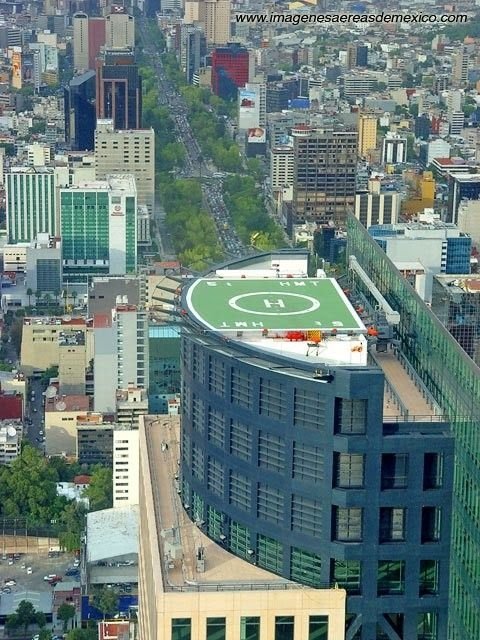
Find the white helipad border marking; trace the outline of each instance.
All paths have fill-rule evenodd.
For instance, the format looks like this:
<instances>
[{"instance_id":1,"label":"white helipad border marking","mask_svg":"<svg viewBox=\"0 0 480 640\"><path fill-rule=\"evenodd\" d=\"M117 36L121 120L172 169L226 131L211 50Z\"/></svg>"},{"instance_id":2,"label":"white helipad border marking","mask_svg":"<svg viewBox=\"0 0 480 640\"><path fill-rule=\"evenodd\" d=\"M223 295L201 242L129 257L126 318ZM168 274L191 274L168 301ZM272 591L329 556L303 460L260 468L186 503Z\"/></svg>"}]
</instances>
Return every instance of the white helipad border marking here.
<instances>
[{"instance_id":1,"label":"white helipad border marking","mask_svg":"<svg viewBox=\"0 0 480 640\"><path fill-rule=\"evenodd\" d=\"M320 302L314 298L306 295L294 293L284 292L261 291L242 294L233 297L228 300L228 305L234 309L243 313L266 316L284 316L301 315L314 312L320 307ZM253 296L275 296L280 299L286 296L305 299L312 304L309 308L296 311L288 311L284 312L279 309L272 311L256 311L244 308L237 304L237 300Z\"/></svg>"}]
</instances>

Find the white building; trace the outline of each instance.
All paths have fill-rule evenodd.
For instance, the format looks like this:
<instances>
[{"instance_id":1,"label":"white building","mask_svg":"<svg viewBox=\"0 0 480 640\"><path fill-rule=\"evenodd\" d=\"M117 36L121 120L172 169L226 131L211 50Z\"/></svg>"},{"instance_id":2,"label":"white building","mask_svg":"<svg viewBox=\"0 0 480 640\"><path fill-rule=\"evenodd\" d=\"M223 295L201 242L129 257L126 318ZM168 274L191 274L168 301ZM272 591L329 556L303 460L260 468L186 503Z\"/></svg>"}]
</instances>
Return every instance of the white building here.
<instances>
[{"instance_id":1,"label":"white building","mask_svg":"<svg viewBox=\"0 0 480 640\"><path fill-rule=\"evenodd\" d=\"M407 158L407 138L403 137L396 133L391 132L387 132L387 134L383 141L382 150L382 164L402 164L406 162Z\"/></svg>"},{"instance_id":2,"label":"white building","mask_svg":"<svg viewBox=\"0 0 480 640\"><path fill-rule=\"evenodd\" d=\"M428 167L432 162L434 158L450 158L451 146L445 139L439 138L427 143L427 155L426 166Z\"/></svg>"},{"instance_id":3,"label":"white building","mask_svg":"<svg viewBox=\"0 0 480 640\"><path fill-rule=\"evenodd\" d=\"M294 152L293 147L287 145L283 145L272 148L270 156L270 173L271 187L272 191L283 189L293 185L294 175Z\"/></svg>"},{"instance_id":4,"label":"white building","mask_svg":"<svg viewBox=\"0 0 480 640\"><path fill-rule=\"evenodd\" d=\"M239 106L238 129L244 131L251 128L266 127L266 84L262 82L248 82L244 88L240 88L238 93L239 97Z\"/></svg>"},{"instance_id":5,"label":"white building","mask_svg":"<svg viewBox=\"0 0 480 640\"><path fill-rule=\"evenodd\" d=\"M128 389L129 385L148 389L149 372L148 367L148 321L146 312L134 305L122 304L117 304L110 317L100 314L94 317L94 403L95 411L116 413L117 390ZM110 376L104 373L111 372Z\"/></svg>"},{"instance_id":6,"label":"white building","mask_svg":"<svg viewBox=\"0 0 480 640\"><path fill-rule=\"evenodd\" d=\"M472 244L480 248L480 200L462 200L459 206L458 211L457 224L460 231L471 236L472 240Z\"/></svg>"},{"instance_id":7,"label":"white building","mask_svg":"<svg viewBox=\"0 0 480 640\"><path fill-rule=\"evenodd\" d=\"M15 427L11 425L9 426L0 426L0 465L8 464L14 461L20 453L21 436Z\"/></svg>"},{"instance_id":8,"label":"white building","mask_svg":"<svg viewBox=\"0 0 480 640\"><path fill-rule=\"evenodd\" d=\"M138 428L134 429L125 429L115 428L113 432L113 507L124 507L130 505L138 505L139 501L139 433Z\"/></svg>"}]
</instances>

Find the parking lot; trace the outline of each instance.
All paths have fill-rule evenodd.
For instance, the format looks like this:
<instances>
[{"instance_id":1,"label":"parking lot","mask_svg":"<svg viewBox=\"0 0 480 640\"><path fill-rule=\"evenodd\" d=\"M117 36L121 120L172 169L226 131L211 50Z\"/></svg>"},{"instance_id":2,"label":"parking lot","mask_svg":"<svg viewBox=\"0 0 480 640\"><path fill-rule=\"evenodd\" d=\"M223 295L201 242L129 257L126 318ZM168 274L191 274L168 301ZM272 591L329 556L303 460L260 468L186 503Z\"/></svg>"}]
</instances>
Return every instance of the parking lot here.
<instances>
[{"instance_id":1,"label":"parking lot","mask_svg":"<svg viewBox=\"0 0 480 640\"><path fill-rule=\"evenodd\" d=\"M51 591L52 587L48 582L44 581L44 576L54 574L65 578L65 573L69 567L73 567L75 557L71 554L65 553L61 553L56 557L50 557L46 554L42 555L36 554L23 554L10 565L11 559L0 556L0 590L4 587L6 581L13 580L16 584L9 587L12 593L27 591L35 591L40 592ZM33 572L29 575L27 571L29 566ZM75 578L69 576L66 580L70 581Z\"/></svg>"}]
</instances>

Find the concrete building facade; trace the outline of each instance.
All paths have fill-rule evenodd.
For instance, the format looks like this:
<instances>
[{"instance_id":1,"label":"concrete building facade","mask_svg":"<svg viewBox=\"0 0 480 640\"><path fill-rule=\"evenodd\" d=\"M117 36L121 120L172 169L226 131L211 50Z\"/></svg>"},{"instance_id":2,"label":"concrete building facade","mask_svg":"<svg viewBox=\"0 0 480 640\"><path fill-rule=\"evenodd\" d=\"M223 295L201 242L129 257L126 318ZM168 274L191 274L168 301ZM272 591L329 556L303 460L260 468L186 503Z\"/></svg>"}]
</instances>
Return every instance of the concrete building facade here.
<instances>
[{"instance_id":1,"label":"concrete building facade","mask_svg":"<svg viewBox=\"0 0 480 640\"><path fill-rule=\"evenodd\" d=\"M97 180L105 180L110 174L132 174L135 179L137 194L137 204L146 206L150 215L154 213L155 189L155 134L153 129L119 130L114 129L112 120L98 120L95 132L95 168Z\"/></svg>"}]
</instances>

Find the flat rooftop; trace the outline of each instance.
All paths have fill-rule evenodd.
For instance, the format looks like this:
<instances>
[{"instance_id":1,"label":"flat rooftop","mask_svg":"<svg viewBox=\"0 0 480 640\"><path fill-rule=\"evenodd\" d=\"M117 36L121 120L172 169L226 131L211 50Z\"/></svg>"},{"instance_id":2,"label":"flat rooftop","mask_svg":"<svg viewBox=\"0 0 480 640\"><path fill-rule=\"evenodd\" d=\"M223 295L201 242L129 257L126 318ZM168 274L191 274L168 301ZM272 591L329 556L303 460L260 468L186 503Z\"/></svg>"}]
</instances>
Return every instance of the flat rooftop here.
<instances>
[{"instance_id":1,"label":"flat rooftop","mask_svg":"<svg viewBox=\"0 0 480 640\"><path fill-rule=\"evenodd\" d=\"M223 589L247 588L254 585L258 588L301 588L303 587L260 568L232 554L206 536L201 530L198 525L191 521L182 505L178 490L178 470L180 431L180 416L145 416L144 421L155 513L160 558L164 559L162 567L165 592L179 588L183 590L205 588L221 585ZM198 571L196 555L199 549L203 549L205 561L205 571Z\"/></svg>"},{"instance_id":2,"label":"flat rooftop","mask_svg":"<svg viewBox=\"0 0 480 640\"><path fill-rule=\"evenodd\" d=\"M366 329L335 279L301 278L235 279L202 278L192 283L186 294L186 300L190 316L207 328L220 333L231 330L254 331L265 329L276 331L300 330L352 331L364 333Z\"/></svg>"}]
</instances>

